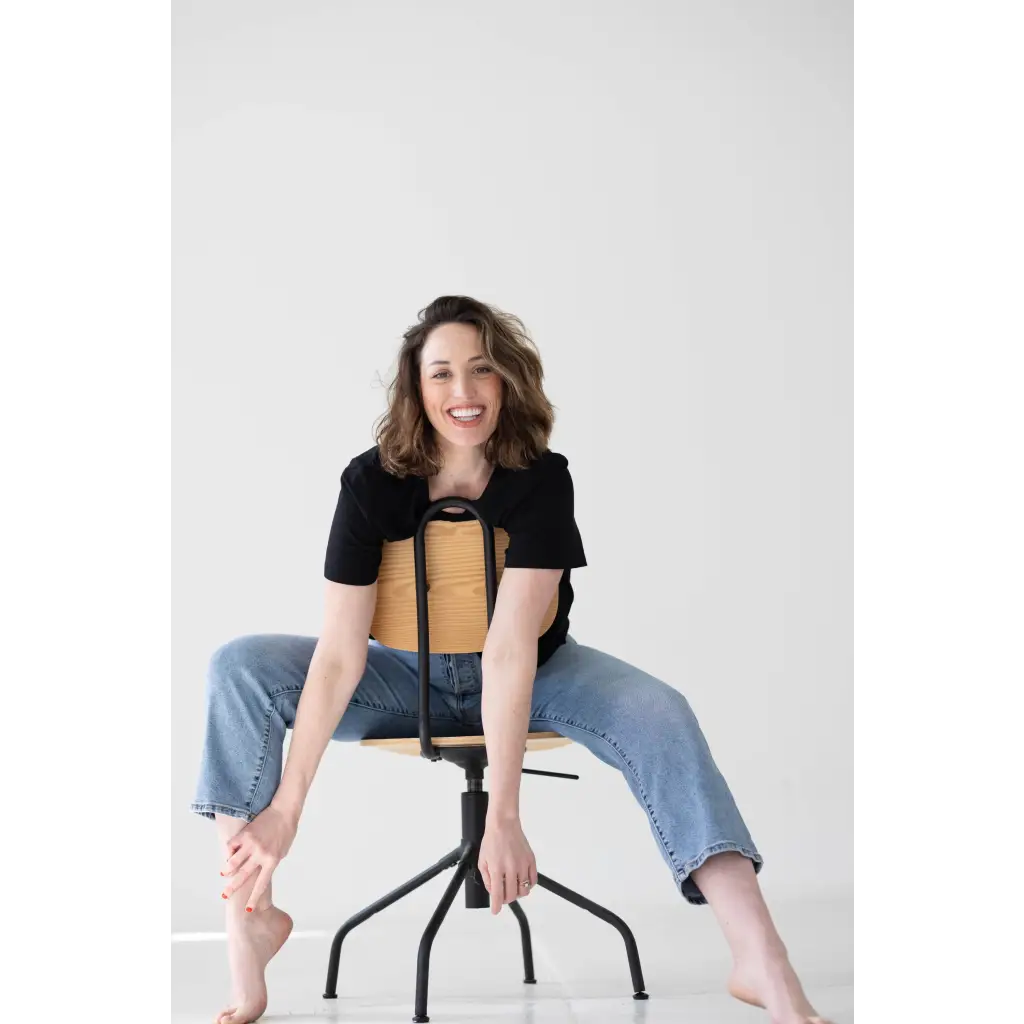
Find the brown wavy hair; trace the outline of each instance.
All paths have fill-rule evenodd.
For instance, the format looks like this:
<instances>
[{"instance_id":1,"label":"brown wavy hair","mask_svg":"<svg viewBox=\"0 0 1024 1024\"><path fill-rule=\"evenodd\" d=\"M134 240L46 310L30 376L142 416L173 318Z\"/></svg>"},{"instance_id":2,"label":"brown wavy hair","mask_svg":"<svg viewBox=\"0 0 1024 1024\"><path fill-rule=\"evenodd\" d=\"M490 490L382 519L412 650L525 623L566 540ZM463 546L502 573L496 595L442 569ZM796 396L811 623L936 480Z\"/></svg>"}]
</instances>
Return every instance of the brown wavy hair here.
<instances>
[{"instance_id":1,"label":"brown wavy hair","mask_svg":"<svg viewBox=\"0 0 1024 1024\"><path fill-rule=\"evenodd\" d=\"M479 329L482 352L502 380L502 403L496 428L486 442L485 456L490 463L506 468L522 469L546 451L555 420L554 408L542 390L543 370L540 355L520 318L467 296L440 296L419 312L417 323L404 332L396 375L388 387L388 408L374 429L383 468L396 476L432 476L441 469L443 462L432 425L426 415L420 389L420 363L422 350L432 330L445 323L470 323Z\"/></svg>"}]
</instances>

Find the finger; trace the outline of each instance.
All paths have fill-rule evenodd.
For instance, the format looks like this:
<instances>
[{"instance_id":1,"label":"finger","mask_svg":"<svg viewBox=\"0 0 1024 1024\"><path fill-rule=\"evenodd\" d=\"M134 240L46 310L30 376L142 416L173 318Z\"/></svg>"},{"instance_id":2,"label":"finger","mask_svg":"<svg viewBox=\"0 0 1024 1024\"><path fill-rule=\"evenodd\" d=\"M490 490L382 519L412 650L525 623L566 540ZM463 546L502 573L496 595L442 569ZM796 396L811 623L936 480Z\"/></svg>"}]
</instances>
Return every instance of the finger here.
<instances>
[{"instance_id":1,"label":"finger","mask_svg":"<svg viewBox=\"0 0 1024 1024\"><path fill-rule=\"evenodd\" d=\"M222 895L229 898L249 879L259 866L251 857L239 872L227 882L222 891Z\"/></svg>"},{"instance_id":2,"label":"finger","mask_svg":"<svg viewBox=\"0 0 1024 1024\"><path fill-rule=\"evenodd\" d=\"M509 885L509 897L508 902L513 902L517 900L528 893L528 888L522 884L527 878L527 869L523 868L516 871L510 876Z\"/></svg>"},{"instance_id":3,"label":"finger","mask_svg":"<svg viewBox=\"0 0 1024 1024\"><path fill-rule=\"evenodd\" d=\"M499 876L494 878L491 890L491 897L490 906L492 915L499 913L501 908L504 903L504 876Z\"/></svg>"},{"instance_id":4,"label":"finger","mask_svg":"<svg viewBox=\"0 0 1024 1024\"><path fill-rule=\"evenodd\" d=\"M261 866L259 870L257 879L246 905L246 912L252 912L259 904L259 900L270 884L272 873L274 869L274 865L269 864Z\"/></svg>"},{"instance_id":5,"label":"finger","mask_svg":"<svg viewBox=\"0 0 1024 1024\"><path fill-rule=\"evenodd\" d=\"M486 861L480 860L477 867L484 885L490 895L491 889L491 879L489 867Z\"/></svg>"},{"instance_id":6,"label":"finger","mask_svg":"<svg viewBox=\"0 0 1024 1024\"><path fill-rule=\"evenodd\" d=\"M528 895L533 891L537 884L536 879L537 873L535 864L531 863L526 869L522 880L530 884L523 887L524 894Z\"/></svg>"},{"instance_id":7,"label":"finger","mask_svg":"<svg viewBox=\"0 0 1024 1024\"><path fill-rule=\"evenodd\" d=\"M251 855L249 850L243 848L239 850L226 861L224 868L220 872L222 876L228 877L232 875L248 860Z\"/></svg>"}]
</instances>

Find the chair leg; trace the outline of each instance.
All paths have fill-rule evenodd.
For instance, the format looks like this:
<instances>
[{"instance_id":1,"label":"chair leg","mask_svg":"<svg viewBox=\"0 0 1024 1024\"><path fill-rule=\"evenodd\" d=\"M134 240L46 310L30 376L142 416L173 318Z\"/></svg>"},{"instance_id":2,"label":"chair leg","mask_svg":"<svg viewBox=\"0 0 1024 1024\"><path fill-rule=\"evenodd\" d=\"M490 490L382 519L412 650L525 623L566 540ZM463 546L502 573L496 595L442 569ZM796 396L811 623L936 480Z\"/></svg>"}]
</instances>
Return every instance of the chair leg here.
<instances>
[{"instance_id":1,"label":"chair leg","mask_svg":"<svg viewBox=\"0 0 1024 1024\"><path fill-rule=\"evenodd\" d=\"M573 904L586 910L615 927L624 939L634 991L633 999L645 1000L650 997L644 990L644 984L636 942L630 930L623 920L613 913L542 874L538 873L537 884Z\"/></svg>"},{"instance_id":2,"label":"chair leg","mask_svg":"<svg viewBox=\"0 0 1024 1024\"><path fill-rule=\"evenodd\" d=\"M524 983L536 984L533 961L530 927L526 915L518 901L513 901L508 904L510 909L519 922L521 934L524 964Z\"/></svg>"},{"instance_id":3,"label":"chair leg","mask_svg":"<svg viewBox=\"0 0 1024 1024\"><path fill-rule=\"evenodd\" d=\"M337 983L341 946L346 935L357 926L424 884L445 870L458 864L463 853L463 846L461 845L432 866L388 894L351 917L340 927L334 937L330 953L326 987L323 998L328 999L337 998Z\"/></svg>"},{"instance_id":4,"label":"chair leg","mask_svg":"<svg viewBox=\"0 0 1024 1024\"><path fill-rule=\"evenodd\" d=\"M476 848L469 842L464 842L454 874L423 934L418 948L415 1005L415 1014L412 1019L415 1024L423 1024L429 1020L427 1013L427 1003L430 953L433 940L467 874L473 869L473 856Z\"/></svg>"}]
</instances>

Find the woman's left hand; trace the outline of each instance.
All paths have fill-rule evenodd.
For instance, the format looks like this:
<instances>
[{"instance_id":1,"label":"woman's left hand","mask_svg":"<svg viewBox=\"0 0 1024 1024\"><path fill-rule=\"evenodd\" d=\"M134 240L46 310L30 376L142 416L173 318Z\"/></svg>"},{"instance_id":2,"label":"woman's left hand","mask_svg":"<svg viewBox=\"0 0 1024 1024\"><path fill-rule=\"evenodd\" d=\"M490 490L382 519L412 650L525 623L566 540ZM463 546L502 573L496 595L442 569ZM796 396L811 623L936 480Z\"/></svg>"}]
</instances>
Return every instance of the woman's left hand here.
<instances>
[{"instance_id":1,"label":"woman's left hand","mask_svg":"<svg viewBox=\"0 0 1024 1024\"><path fill-rule=\"evenodd\" d=\"M536 860L518 819L498 820L488 818L478 860L478 866L485 886L491 897L491 915L499 913L503 905L522 898L530 893L537 883L537 873Z\"/></svg>"},{"instance_id":2,"label":"woman's left hand","mask_svg":"<svg viewBox=\"0 0 1024 1024\"><path fill-rule=\"evenodd\" d=\"M296 835L298 819L280 811L271 803L226 842L227 860L221 875L229 879L222 889L223 898L228 898L248 881L254 873L258 873L247 902L246 910L256 907L262 895L269 885L273 872L290 849Z\"/></svg>"}]
</instances>

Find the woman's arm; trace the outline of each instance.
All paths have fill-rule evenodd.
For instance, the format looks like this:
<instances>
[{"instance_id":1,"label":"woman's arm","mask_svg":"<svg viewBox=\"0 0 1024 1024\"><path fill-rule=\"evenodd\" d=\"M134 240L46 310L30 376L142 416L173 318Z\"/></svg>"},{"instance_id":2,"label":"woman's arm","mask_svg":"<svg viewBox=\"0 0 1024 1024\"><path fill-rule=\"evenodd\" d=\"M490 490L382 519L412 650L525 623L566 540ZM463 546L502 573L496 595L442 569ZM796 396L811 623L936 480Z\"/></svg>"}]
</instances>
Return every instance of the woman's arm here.
<instances>
[{"instance_id":1,"label":"woman's arm","mask_svg":"<svg viewBox=\"0 0 1024 1024\"><path fill-rule=\"evenodd\" d=\"M482 659L483 683L481 708L490 776L487 818L495 820L519 819L519 793L526 738L528 731L533 684L537 665L536 642L534 638L532 651L522 649L502 655L485 652Z\"/></svg>"},{"instance_id":2,"label":"woman's arm","mask_svg":"<svg viewBox=\"0 0 1024 1024\"><path fill-rule=\"evenodd\" d=\"M502 906L530 892L527 882L537 884L536 860L519 821L519 795L525 740L528 732L540 626L563 570L506 567L502 575L482 658L483 675L482 712L488 761L491 772L485 830L477 865L489 894L492 915L500 912Z\"/></svg>"},{"instance_id":3,"label":"woman's arm","mask_svg":"<svg viewBox=\"0 0 1024 1024\"><path fill-rule=\"evenodd\" d=\"M297 822L321 758L365 671L369 632L376 603L377 585L357 586L327 581L323 629L315 649L298 704L288 756L280 784L271 802L274 807L293 821Z\"/></svg>"},{"instance_id":4,"label":"woman's arm","mask_svg":"<svg viewBox=\"0 0 1024 1024\"><path fill-rule=\"evenodd\" d=\"M376 583L364 586L348 585L327 581L324 628L316 646L298 704L288 758L281 781L268 806L228 841L227 850L230 858L221 874L227 878L223 892L226 899L258 870L246 910L258 905L276 868L293 843L304 802L320 760L365 670L369 631L376 600Z\"/></svg>"}]
</instances>

